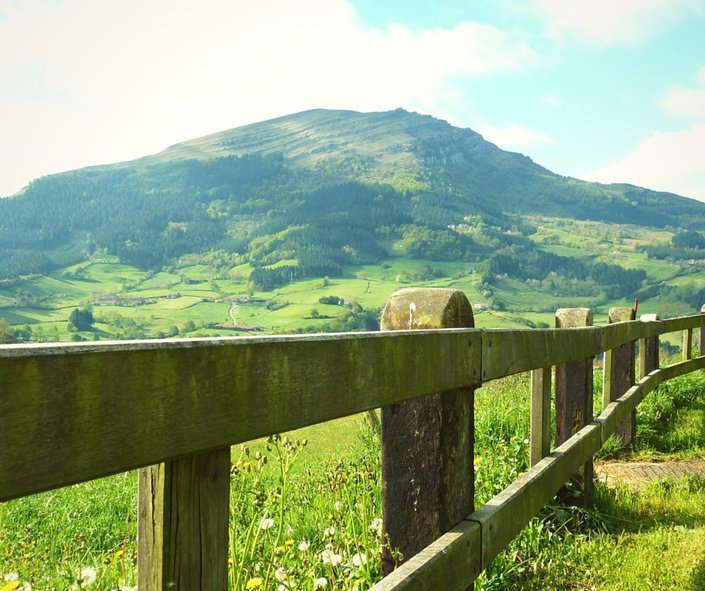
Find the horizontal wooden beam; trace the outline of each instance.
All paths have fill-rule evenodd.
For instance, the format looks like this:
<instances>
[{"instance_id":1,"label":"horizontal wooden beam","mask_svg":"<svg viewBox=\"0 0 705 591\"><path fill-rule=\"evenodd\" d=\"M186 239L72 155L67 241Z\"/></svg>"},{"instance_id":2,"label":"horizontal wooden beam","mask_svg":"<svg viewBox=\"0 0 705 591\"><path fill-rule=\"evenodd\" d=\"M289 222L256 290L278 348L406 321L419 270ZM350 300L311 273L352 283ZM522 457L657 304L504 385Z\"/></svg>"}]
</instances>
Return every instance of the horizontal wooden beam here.
<instances>
[{"instance_id":1,"label":"horizontal wooden beam","mask_svg":"<svg viewBox=\"0 0 705 591\"><path fill-rule=\"evenodd\" d=\"M5 446L0 457L0 501L177 458L447 390L477 385L484 381L591 356L631 340L705 324L705 314L667 321L635 322L568 330L497 330L455 329L321 335L60 344L0 345L0 433L13 433L12 445Z\"/></svg>"},{"instance_id":2,"label":"horizontal wooden beam","mask_svg":"<svg viewBox=\"0 0 705 591\"><path fill-rule=\"evenodd\" d=\"M417 332L367 333L288 337L138 342L96 346L0 347L0 433L11 434L11 442L0 455L0 501L177 458L337 418L396 402L479 383L481 332L454 329Z\"/></svg>"},{"instance_id":3,"label":"horizontal wooden beam","mask_svg":"<svg viewBox=\"0 0 705 591\"><path fill-rule=\"evenodd\" d=\"M462 521L459 525L443 535L390 574L372 588L375 591L435 591L441 589L445 591L466 591L481 572L481 527L478 523L470 521Z\"/></svg>"},{"instance_id":4,"label":"horizontal wooden beam","mask_svg":"<svg viewBox=\"0 0 705 591\"><path fill-rule=\"evenodd\" d=\"M483 342L482 376L485 381L513 374L594 356L602 352L633 340L641 338L645 335L647 323L634 321L605 326L577 328L557 330L548 329L532 330L503 330L484 331Z\"/></svg>"}]
</instances>

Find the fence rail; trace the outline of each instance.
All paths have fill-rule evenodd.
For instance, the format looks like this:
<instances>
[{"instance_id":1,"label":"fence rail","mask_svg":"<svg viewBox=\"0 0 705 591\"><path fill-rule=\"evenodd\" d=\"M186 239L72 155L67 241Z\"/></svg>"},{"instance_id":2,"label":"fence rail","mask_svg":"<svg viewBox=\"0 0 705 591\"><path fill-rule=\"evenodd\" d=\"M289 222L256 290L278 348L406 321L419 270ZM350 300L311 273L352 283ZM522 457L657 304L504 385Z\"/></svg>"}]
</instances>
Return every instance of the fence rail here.
<instances>
[{"instance_id":1,"label":"fence rail","mask_svg":"<svg viewBox=\"0 0 705 591\"><path fill-rule=\"evenodd\" d=\"M472 513L377 585L376 590L466 589L474 579L571 476L594 455L647 394L664 381L705 367L705 357L690 359L693 330L705 327L705 314L660 321L651 317L603 326L566 329L499 330L464 328L305 336L259 337L48 345L0 345L0 431L16 434L0 455L0 502L135 468L161 464L185 466L196 457L206 465L214 457L215 472L230 471L227 448L233 444L439 393L476 387L485 381L537 369L550 379L550 367L588 358L637 341L642 342L641 370L649 366L643 358L646 341L671 332L684 331L684 362L654 370L606 405L602 413L550 453L544 440L534 466L490 502ZM140 576L140 590L166 588L165 580ZM536 380L545 397L536 407L546 432L545 380ZM147 543L168 546L161 528ZM207 560L228 560L220 544ZM200 582L191 588L224 588L221 584ZM187 552L202 552L205 542ZM409 325L416 329L413 307Z\"/></svg>"}]
</instances>

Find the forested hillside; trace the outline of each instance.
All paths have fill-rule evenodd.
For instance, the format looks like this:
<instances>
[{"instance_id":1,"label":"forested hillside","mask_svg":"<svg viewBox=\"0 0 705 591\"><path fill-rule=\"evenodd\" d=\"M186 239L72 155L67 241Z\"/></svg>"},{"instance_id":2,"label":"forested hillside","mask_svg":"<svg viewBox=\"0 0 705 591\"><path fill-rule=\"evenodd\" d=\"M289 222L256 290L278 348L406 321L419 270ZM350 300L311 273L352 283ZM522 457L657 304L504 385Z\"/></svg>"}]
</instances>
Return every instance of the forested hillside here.
<instances>
[{"instance_id":1,"label":"forested hillside","mask_svg":"<svg viewBox=\"0 0 705 591\"><path fill-rule=\"evenodd\" d=\"M661 294L665 291L627 261L583 258L572 252L549 252L537 242L537 216L663 228L677 234L673 241L639 246L650 259L697 259L705 243L697 230L705 226L705 203L625 185L600 185L557 176L523 155L503 151L471 130L455 128L443 121L401 110L379 113L315 110L231 130L175 145L159 154L130 162L83 169L37 179L18 195L0 200L0 280L8 287L25 278L40 275L101 256L116 257L122 263L150 272L172 271L193 255L217 262L216 274L238 267L238 278L245 271L251 289L268 291L305 278L340 277L349 266L380 265L396 257L428 262L465 263L484 273L485 292L507 289L506 278L528 285L538 281L545 290L563 295L600 294L600 299ZM502 308L502 298L493 294L493 303Z\"/></svg>"}]
</instances>

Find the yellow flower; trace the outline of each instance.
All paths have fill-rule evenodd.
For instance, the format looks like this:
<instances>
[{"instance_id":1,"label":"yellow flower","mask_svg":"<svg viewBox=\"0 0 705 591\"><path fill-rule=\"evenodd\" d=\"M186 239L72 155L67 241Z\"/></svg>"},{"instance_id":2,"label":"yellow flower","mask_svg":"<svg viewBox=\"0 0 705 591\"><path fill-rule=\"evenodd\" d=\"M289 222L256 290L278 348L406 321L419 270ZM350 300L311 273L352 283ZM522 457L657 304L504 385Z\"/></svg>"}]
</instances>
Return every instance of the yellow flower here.
<instances>
[{"instance_id":1,"label":"yellow flower","mask_svg":"<svg viewBox=\"0 0 705 591\"><path fill-rule=\"evenodd\" d=\"M114 554L114 558L117 559L121 559L124 555L125 553L123 549L116 551Z\"/></svg>"},{"instance_id":2,"label":"yellow flower","mask_svg":"<svg viewBox=\"0 0 705 591\"><path fill-rule=\"evenodd\" d=\"M282 545L275 547L275 554L279 555L285 552L285 546L280 546Z\"/></svg>"},{"instance_id":3,"label":"yellow flower","mask_svg":"<svg viewBox=\"0 0 705 591\"><path fill-rule=\"evenodd\" d=\"M19 581L15 580L10 580L0 587L0 591L13 591L19 587L20 585Z\"/></svg>"},{"instance_id":4,"label":"yellow flower","mask_svg":"<svg viewBox=\"0 0 705 591\"><path fill-rule=\"evenodd\" d=\"M262 586L263 582L262 578L256 577L248 580L246 584L246 590L249 590L256 589Z\"/></svg>"},{"instance_id":5,"label":"yellow flower","mask_svg":"<svg viewBox=\"0 0 705 591\"><path fill-rule=\"evenodd\" d=\"M295 543L293 539L287 539L285 542L285 546L290 547L292 547Z\"/></svg>"}]
</instances>

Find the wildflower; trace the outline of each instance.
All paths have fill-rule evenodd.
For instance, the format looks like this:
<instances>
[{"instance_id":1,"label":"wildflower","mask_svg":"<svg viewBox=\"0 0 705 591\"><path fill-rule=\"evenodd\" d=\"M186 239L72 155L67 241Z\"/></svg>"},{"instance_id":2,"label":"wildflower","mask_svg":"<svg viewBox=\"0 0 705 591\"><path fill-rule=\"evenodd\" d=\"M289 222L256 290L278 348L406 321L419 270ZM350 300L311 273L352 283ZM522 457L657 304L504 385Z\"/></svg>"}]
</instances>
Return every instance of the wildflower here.
<instances>
[{"instance_id":1,"label":"wildflower","mask_svg":"<svg viewBox=\"0 0 705 591\"><path fill-rule=\"evenodd\" d=\"M276 569L275 573L275 577L277 581L282 582L286 580L287 580L288 576L285 568L281 567L280 567Z\"/></svg>"},{"instance_id":2,"label":"wildflower","mask_svg":"<svg viewBox=\"0 0 705 591\"><path fill-rule=\"evenodd\" d=\"M275 553L276 555L280 555L284 553L286 548L285 547L284 545L280 545L280 546L275 547Z\"/></svg>"},{"instance_id":3,"label":"wildflower","mask_svg":"<svg viewBox=\"0 0 705 591\"><path fill-rule=\"evenodd\" d=\"M233 560L232 558L228 558L228 568L232 568L233 564Z\"/></svg>"},{"instance_id":4,"label":"wildflower","mask_svg":"<svg viewBox=\"0 0 705 591\"><path fill-rule=\"evenodd\" d=\"M285 542L285 546L288 547L292 547L294 544L295 543L293 539L287 539Z\"/></svg>"},{"instance_id":5,"label":"wildflower","mask_svg":"<svg viewBox=\"0 0 705 591\"><path fill-rule=\"evenodd\" d=\"M527 438L526 437L523 441L524 445L528 445L530 442L531 441Z\"/></svg>"},{"instance_id":6,"label":"wildflower","mask_svg":"<svg viewBox=\"0 0 705 591\"><path fill-rule=\"evenodd\" d=\"M357 553L353 555L352 560L353 565L359 568L367 563L367 558L365 554L363 553Z\"/></svg>"},{"instance_id":7,"label":"wildflower","mask_svg":"<svg viewBox=\"0 0 705 591\"><path fill-rule=\"evenodd\" d=\"M266 530L271 528L275 526L275 523L273 519L269 518L263 518L260 523L260 527L262 530Z\"/></svg>"},{"instance_id":8,"label":"wildflower","mask_svg":"<svg viewBox=\"0 0 705 591\"><path fill-rule=\"evenodd\" d=\"M260 577L255 577L248 580L245 587L246 590L258 589L259 588L263 585L263 581Z\"/></svg>"},{"instance_id":9,"label":"wildflower","mask_svg":"<svg viewBox=\"0 0 705 591\"><path fill-rule=\"evenodd\" d=\"M326 589L328 585L328 581L325 577L321 577L314 580L314 589Z\"/></svg>"},{"instance_id":10,"label":"wildflower","mask_svg":"<svg viewBox=\"0 0 705 591\"><path fill-rule=\"evenodd\" d=\"M324 529L324 536L331 537L335 534L336 530L334 526L330 526Z\"/></svg>"},{"instance_id":11,"label":"wildflower","mask_svg":"<svg viewBox=\"0 0 705 591\"><path fill-rule=\"evenodd\" d=\"M114 553L114 558L118 560L124 557L125 552L121 549Z\"/></svg>"},{"instance_id":12,"label":"wildflower","mask_svg":"<svg viewBox=\"0 0 705 591\"><path fill-rule=\"evenodd\" d=\"M382 533L382 523L383 523L381 518L375 518L371 523L368 529L374 532L381 537Z\"/></svg>"},{"instance_id":13,"label":"wildflower","mask_svg":"<svg viewBox=\"0 0 705 591\"><path fill-rule=\"evenodd\" d=\"M4 576L4 580L12 582L17 581L19 580L19 576L17 572L12 572L10 573L9 573Z\"/></svg>"},{"instance_id":14,"label":"wildflower","mask_svg":"<svg viewBox=\"0 0 705 591\"><path fill-rule=\"evenodd\" d=\"M308 550L310 546L310 542L304 540L299 543L298 548L299 551L304 552Z\"/></svg>"},{"instance_id":15,"label":"wildflower","mask_svg":"<svg viewBox=\"0 0 705 591\"><path fill-rule=\"evenodd\" d=\"M96 570L92 567L87 567L82 569L80 574L82 586L86 586L87 587L91 585L95 582L96 578Z\"/></svg>"},{"instance_id":16,"label":"wildflower","mask_svg":"<svg viewBox=\"0 0 705 591\"><path fill-rule=\"evenodd\" d=\"M0 587L0 591L14 591L18 589L19 587L19 582L16 580L10 580Z\"/></svg>"},{"instance_id":17,"label":"wildflower","mask_svg":"<svg viewBox=\"0 0 705 591\"><path fill-rule=\"evenodd\" d=\"M337 500L334 506L337 513L342 513L343 507L343 503Z\"/></svg>"},{"instance_id":18,"label":"wildflower","mask_svg":"<svg viewBox=\"0 0 705 591\"><path fill-rule=\"evenodd\" d=\"M324 564L329 564L332 566L336 566L342 564L342 555L338 554L331 550L324 550L321 554L321 558Z\"/></svg>"}]
</instances>

